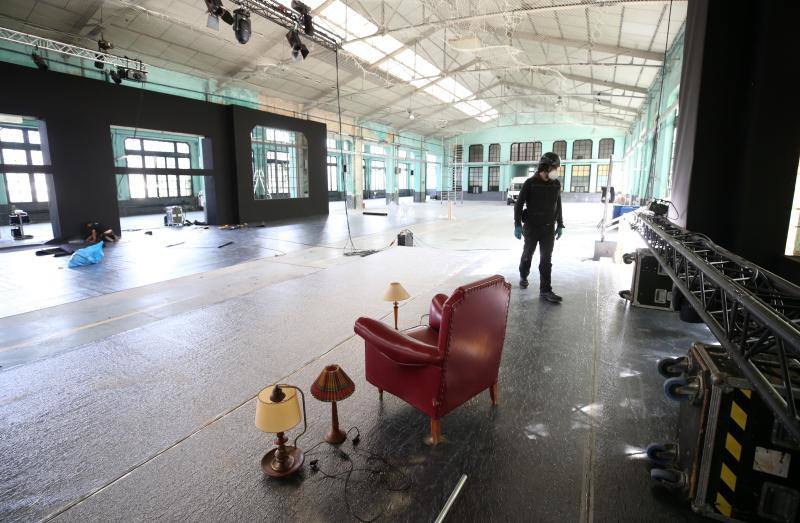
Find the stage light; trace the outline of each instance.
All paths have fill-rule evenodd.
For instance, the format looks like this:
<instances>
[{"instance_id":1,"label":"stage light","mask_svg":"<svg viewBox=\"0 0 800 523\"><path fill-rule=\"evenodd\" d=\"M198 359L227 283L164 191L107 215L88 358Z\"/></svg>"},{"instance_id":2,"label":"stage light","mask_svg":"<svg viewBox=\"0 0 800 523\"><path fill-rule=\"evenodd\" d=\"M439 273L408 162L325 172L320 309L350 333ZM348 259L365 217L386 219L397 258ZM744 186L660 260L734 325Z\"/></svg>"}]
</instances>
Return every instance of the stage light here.
<instances>
[{"instance_id":1,"label":"stage light","mask_svg":"<svg viewBox=\"0 0 800 523\"><path fill-rule=\"evenodd\" d=\"M98 50L102 53L106 53L113 48L113 44L105 40L101 37L98 41ZM97 59L94 64L97 69L103 69L105 64L102 59L103 58L101 54L96 55Z\"/></svg>"},{"instance_id":2,"label":"stage light","mask_svg":"<svg viewBox=\"0 0 800 523\"><path fill-rule=\"evenodd\" d=\"M45 59L36 52L33 52L31 56L32 56L33 61L37 67L41 70L48 70L49 66Z\"/></svg>"},{"instance_id":3,"label":"stage light","mask_svg":"<svg viewBox=\"0 0 800 523\"><path fill-rule=\"evenodd\" d=\"M308 48L304 45L300 39L297 29L292 29L286 34L286 38L289 44L292 48L291 56L294 61L298 61L306 58L309 53Z\"/></svg>"},{"instance_id":4,"label":"stage light","mask_svg":"<svg viewBox=\"0 0 800 523\"><path fill-rule=\"evenodd\" d=\"M121 84L126 72L124 68L119 67L115 70L111 70L109 74L115 84L119 85Z\"/></svg>"},{"instance_id":5,"label":"stage light","mask_svg":"<svg viewBox=\"0 0 800 523\"><path fill-rule=\"evenodd\" d=\"M251 36L251 24L250 13L242 7L234 11L233 16L233 27L237 41L241 44L246 44L249 40Z\"/></svg>"},{"instance_id":6,"label":"stage light","mask_svg":"<svg viewBox=\"0 0 800 523\"><path fill-rule=\"evenodd\" d=\"M293 9L302 15L303 21L304 30L305 34L310 36L314 34L313 19L311 15L311 11L310 7L301 2L297 0L292 0L291 5L292 9Z\"/></svg>"},{"instance_id":7,"label":"stage light","mask_svg":"<svg viewBox=\"0 0 800 523\"><path fill-rule=\"evenodd\" d=\"M222 0L205 0L209 16L207 23L207 27L218 30L219 24L219 18L221 17L227 24L232 25L234 24L234 16L226 9L222 6Z\"/></svg>"}]
</instances>

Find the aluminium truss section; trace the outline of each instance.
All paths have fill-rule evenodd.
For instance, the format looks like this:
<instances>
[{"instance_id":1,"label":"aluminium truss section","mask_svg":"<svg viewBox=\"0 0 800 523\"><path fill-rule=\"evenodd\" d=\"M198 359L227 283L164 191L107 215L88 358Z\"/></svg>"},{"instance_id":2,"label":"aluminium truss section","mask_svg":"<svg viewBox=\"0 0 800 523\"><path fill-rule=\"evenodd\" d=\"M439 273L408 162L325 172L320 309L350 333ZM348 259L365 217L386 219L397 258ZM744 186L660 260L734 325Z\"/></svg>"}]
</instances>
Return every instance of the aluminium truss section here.
<instances>
[{"instance_id":1,"label":"aluminium truss section","mask_svg":"<svg viewBox=\"0 0 800 523\"><path fill-rule=\"evenodd\" d=\"M287 29L300 28L305 29L305 23L303 15L296 11L288 8L278 2L271 0L232 0L233 3L251 11L268 20ZM304 37L332 51L337 51L341 46L342 38L318 24L314 24L312 34L304 33Z\"/></svg>"},{"instance_id":2,"label":"aluminium truss section","mask_svg":"<svg viewBox=\"0 0 800 523\"><path fill-rule=\"evenodd\" d=\"M640 213L637 217L635 226L674 283L703 320L769 407L796 441L800 441L800 419L796 406L800 399L791 385L800 379L800 288L772 273L718 246L706 236L688 231L671 223L667 218ZM777 364L767 368L759 362L759 356L769 354Z\"/></svg>"},{"instance_id":3,"label":"aluminium truss section","mask_svg":"<svg viewBox=\"0 0 800 523\"><path fill-rule=\"evenodd\" d=\"M43 51L50 51L92 62L98 62L134 71L147 72L147 66L139 60L116 56L97 50L93 50L73 45L4 28L0 28L0 39L23 45Z\"/></svg>"}]
</instances>

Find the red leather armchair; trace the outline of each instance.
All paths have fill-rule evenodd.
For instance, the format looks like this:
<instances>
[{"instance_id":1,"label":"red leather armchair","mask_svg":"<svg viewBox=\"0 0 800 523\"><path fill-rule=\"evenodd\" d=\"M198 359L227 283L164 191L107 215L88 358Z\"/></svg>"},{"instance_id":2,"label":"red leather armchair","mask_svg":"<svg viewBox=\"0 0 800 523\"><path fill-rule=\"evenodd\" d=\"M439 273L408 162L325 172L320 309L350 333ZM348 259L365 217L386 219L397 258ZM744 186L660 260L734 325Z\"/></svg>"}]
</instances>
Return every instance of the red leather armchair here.
<instances>
[{"instance_id":1,"label":"red leather armchair","mask_svg":"<svg viewBox=\"0 0 800 523\"><path fill-rule=\"evenodd\" d=\"M354 331L365 340L365 364L367 381L376 386L381 394L385 390L401 398L430 417L432 443L438 443L440 436L440 418L481 392L489 388L493 405L497 403L497 381L505 333L511 286L500 276L494 276L458 288L450 297L440 294L434 297L430 306L429 325L400 332L379 321L360 317L355 324Z\"/></svg>"}]
</instances>

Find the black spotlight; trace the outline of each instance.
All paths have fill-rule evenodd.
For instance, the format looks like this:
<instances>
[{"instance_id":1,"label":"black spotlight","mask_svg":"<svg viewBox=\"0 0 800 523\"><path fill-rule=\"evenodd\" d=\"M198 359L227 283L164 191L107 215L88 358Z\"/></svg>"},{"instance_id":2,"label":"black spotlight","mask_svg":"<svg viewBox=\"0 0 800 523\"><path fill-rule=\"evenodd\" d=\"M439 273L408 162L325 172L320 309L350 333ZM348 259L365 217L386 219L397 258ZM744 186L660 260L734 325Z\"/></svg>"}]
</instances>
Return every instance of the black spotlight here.
<instances>
[{"instance_id":1,"label":"black spotlight","mask_svg":"<svg viewBox=\"0 0 800 523\"><path fill-rule=\"evenodd\" d=\"M123 67L119 67L115 70L111 70L109 74L115 84L119 85L122 83L123 79L127 77L127 72Z\"/></svg>"},{"instance_id":2,"label":"black spotlight","mask_svg":"<svg viewBox=\"0 0 800 523\"><path fill-rule=\"evenodd\" d=\"M113 44L105 40L101 37L98 41L98 50L102 53L106 53L113 48ZM104 69L104 62L102 61L102 57L99 53L96 57L97 59L94 64L96 68L100 69Z\"/></svg>"},{"instance_id":3,"label":"black spotlight","mask_svg":"<svg viewBox=\"0 0 800 523\"><path fill-rule=\"evenodd\" d=\"M33 61L37 67L41 70L48 70L49 66L45 59L36 52L33 52L31 56L32 56Z\"/></svg>"},{"instance_id":4,"label":"black spotlight","mask_svg":"<svg viewBox=\"0 0 800 523\"><path fill-rule=\"evenodd\" d=\"M234 10L233 17L233 27L237 41L241 44L246 44L249 40L251 36L251 24L250 13L246 10L242 8Z\"/></svg>"},{"instance_id":5,"label":"black spotlight","mask_svg":"<svg viewBox=\"0 0 800 523\"><path fill-rule=\"evenodd\" d=\"M221 17L228 25L233 25L234 21L234 16L228 10L224 8L222 4L222 0L205 0L208 12L212 16L220 18Z\"/></svg>"},{"instance_id":6,"label":"black spotlight","mask_svg":"<svg viewBox=\"0 0 800 523\"><path fill-rule=\"evenodd\" d=\"M309 51L305 45L301 41L297 30L292 28L286 35L287 40L289 44L292 48L292 59L295 61L306 58L309 53Z\"/></svg>"},{"instance_id":7,"label":"black spotlight","mask_svg":"<svg viewBox=\"0 0 800 523\"><path fill-rule=\"evenodd\" d=\"M310 36L314 34L313 19L310 13L311 11L309 7L303 3L297 0L292 0L291 5L292 9L293 9L302 15L303 21L304 30L305 34Z\"/></svg>"}]
</instances>

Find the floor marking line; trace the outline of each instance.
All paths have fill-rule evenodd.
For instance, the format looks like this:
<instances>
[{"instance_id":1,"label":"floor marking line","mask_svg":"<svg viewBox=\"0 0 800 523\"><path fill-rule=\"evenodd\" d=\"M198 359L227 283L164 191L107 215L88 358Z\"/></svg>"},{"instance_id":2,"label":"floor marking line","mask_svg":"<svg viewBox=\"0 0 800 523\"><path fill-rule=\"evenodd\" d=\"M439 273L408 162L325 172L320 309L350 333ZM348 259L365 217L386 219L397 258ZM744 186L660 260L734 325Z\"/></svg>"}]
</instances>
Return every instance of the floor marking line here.
<instances>
[{"instance_id":1,"label":"floor marking line","mask_svg":"<svg viewBox=\"0 0 800 523\"><path fill-rule=\"evenodd\" d=\"M584 452L587 467L584 473L581 492L581 506L580 521L589 523L593 522L594 498L594 480L595 456L594 449L596 440L595 423L589 423L589 431ZM593 356L592 365L592 395L590 404L596 404L597 394L598 342L597 344L600 303L600 271L595 265L595 308L594 323L592 331Z\"/></svg>"}]
</instances>

